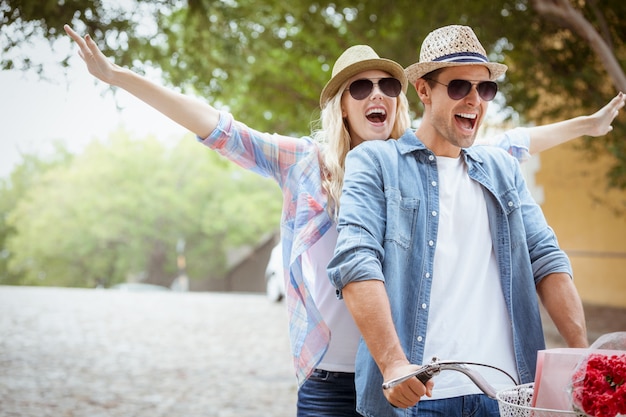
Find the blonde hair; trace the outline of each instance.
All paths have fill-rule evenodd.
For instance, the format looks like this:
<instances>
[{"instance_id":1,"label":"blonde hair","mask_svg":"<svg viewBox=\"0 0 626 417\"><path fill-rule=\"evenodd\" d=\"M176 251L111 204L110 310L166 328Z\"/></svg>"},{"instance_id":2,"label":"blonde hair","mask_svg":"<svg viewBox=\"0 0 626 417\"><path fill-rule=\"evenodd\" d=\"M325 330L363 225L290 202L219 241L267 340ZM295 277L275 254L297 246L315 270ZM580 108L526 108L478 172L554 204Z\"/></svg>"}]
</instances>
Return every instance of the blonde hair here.
<instances>
[{"instance_id":1,"label":"blonde hair","mask_svg":"<svg viewBox=\"0 0 626 417\"><path fill-rule=\"evenodd\" d=\"M320 165L322 188L327 197L327 209L330 217L336 221L339 209L339 201L341 196L344 179L345 159L351 148L351 137L346 122L342 116L341 99L347 84L346 82L336 95L330 99L322 110L320 117L321 129L313 133L313 138L323 145L321 148ZM401 92L397 99L395 122L389 139L398 139L410 125L410 119L408 109L408 103L405 93Z\"/></svg>"}]
</instances>

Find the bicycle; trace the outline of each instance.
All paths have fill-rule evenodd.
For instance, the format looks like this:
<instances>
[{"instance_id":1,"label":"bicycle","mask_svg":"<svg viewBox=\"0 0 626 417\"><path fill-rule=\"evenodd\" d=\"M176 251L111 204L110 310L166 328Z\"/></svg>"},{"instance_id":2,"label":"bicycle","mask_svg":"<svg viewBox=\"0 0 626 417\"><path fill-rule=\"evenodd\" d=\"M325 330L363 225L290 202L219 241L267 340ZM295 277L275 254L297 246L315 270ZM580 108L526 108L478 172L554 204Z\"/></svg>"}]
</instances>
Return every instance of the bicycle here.
<instances>
[{"instance_id":1,"label":"bicycle","mask_svg":"<svg viewBox=\"0 0 626 417\"><path fill-rule=\"evenodd\" d=\"M430 363L425 365L420 369L400 377L385 381L382 386L383 389L388 389L413 377L417 378L424 384L433 377L445 370L451 370L463 373L489 398L497 400L501 417L553 417L578 416L574 411L555 410L533 407L532 403L534 383L520 384L509 374L503 370L494 366L480 363L461 361L439 360L434 357ZM504 390L496 391L478 371L467 366L481 366L493 369L503 373L513 382L513 386Z\"/></svg>"}]
</instances>

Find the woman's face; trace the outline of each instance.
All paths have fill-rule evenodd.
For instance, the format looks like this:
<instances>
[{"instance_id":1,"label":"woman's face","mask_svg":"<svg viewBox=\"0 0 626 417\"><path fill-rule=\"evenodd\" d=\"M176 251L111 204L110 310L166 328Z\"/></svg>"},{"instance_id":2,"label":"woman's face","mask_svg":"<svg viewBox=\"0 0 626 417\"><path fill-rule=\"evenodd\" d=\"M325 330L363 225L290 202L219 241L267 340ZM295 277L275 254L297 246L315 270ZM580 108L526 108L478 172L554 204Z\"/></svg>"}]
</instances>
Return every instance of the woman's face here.
<instances>
[{"instance_id":1,"label":"woman's face","mask_svg":"<svg viewBox=\"0 0 626 417\"><path fill-rule=\"evenodd\" d=\"M364 141L373 140L385 140L390 138L393 127L395 123L397 103L397 97L391 97L384 93L378 84L380 79L392 77L387 73L379 70L369 70L360 73L349 79L346 90L343 94L341 101L342 116L346 122L351 136L351 149ZM373 86L365 98L355 99L349 90L352 82L367 79L373 82ZM363 95L367 92L368 88L360 88ZM366 87L369 83L364 83Z\"/></svg>"}]
</instances>

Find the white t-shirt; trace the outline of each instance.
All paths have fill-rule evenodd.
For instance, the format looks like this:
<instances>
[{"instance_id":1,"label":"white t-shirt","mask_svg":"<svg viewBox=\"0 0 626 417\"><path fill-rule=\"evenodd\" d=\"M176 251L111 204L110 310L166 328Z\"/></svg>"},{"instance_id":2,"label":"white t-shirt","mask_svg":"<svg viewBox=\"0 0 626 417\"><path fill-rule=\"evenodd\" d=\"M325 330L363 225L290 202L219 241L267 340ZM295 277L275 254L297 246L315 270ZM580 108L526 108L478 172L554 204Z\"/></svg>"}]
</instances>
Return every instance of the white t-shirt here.
<instances>
[{"instance_id":1,"label":"white t-shirt","mask_svg":"<svg viewBox=\"0 0 626 417\"><path fill-rule=\"evenodd\" d=\"M303 255L303 274L306 278L315 303L330 331L331 335L329 347L321 362L317 368L329 371L340 372L355 372L355 359L360 337L360 333L344 301L337 298L335 288L330 281L326 268L333 255L338 235L335 224ZM310 262L314 258L317 262Z\"/></svg>"},{"instance_id":2,"label":"white t-shirt","mask_svg":"<svg viewBox=\"0 0 626 417\"><path fill-rule=\"evenodd\" d=\"M516 377L517 373L515 364L511 328L502 290L498 268L493 248L484 194L481 186L469 178L466 166L462 158L437 157L439 180L440 206L437 241L434 260L434 265L425 348L424 363L430 362L433 356L441 360L471 361L496 366ZM454 371L443 371L434 378L435 385L432 399L448 398L482 392L465 375ZM482 367L476 368L496 390L511 386L513 382L502 373Z\"/></svg>"}]
</instances>

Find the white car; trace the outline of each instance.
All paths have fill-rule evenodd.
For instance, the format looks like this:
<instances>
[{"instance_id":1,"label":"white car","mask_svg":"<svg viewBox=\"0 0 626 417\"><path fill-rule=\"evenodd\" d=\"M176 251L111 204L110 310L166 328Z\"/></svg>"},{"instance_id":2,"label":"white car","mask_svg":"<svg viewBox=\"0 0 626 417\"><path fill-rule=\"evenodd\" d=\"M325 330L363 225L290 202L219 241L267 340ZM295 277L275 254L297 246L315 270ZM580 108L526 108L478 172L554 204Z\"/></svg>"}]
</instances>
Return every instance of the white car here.
<instances>
[{"instance_id":1,"label":"white car","mask_svg":"<svg viewBox=\"0 0 626 417\"><path fill-rule=\"evenodd\" d=\"M285 290L282 257L282 244L278 243L272 250L265 272L266 286L266 295L268 299L274 302L279 302L284 298Z\"/></svg>"}]
</instances>

